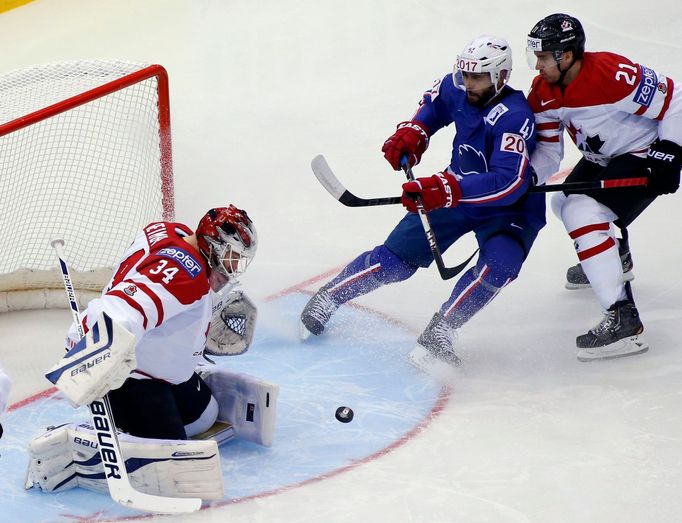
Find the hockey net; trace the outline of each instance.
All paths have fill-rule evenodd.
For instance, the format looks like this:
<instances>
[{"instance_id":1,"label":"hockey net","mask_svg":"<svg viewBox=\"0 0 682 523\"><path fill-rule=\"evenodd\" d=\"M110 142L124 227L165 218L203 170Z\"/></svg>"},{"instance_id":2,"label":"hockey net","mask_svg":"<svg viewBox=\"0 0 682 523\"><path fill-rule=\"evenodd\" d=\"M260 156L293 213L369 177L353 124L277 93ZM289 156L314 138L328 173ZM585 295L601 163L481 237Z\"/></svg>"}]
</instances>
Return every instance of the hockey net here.
<instances>
[{"instance_id":1,"label":"hockey net","mask_svg":"<svg viewBox=\"0 0 682 523\"><path fill-rule=\"evenodd\" d=\"M62 238L74 285L81 302L87 302L108 283L113 268L137 232L147 223L157 220L172 220L174 214L168 83L167 73L162 66L110 60L97 60L48 64L0 75L0 223L3 234L3 255L0 259L0 311L67 306L57 259L49 242Z\"/></svg>"}]
</instances>

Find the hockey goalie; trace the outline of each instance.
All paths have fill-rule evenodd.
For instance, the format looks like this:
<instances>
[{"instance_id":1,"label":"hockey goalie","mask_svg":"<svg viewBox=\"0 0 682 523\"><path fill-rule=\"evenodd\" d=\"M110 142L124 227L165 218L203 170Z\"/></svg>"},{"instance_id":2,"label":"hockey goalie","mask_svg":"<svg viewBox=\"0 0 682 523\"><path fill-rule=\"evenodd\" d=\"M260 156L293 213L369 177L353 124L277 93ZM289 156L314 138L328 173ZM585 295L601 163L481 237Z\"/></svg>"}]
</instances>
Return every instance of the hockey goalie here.
<instances>
[{"instance_id":1,"label":"hockey goalie","mask_svg":"<svg viewBox=\"0 0 682 523\"><path fill-rule=\"evenodd\" d=\"M218 445L236 436L269 447L273 442L278 386L248 375L235 373L205 362L204 353L216 356L242 354L250 347L258 310L245 294L234 289L256 252L257 234L248 213L231 205L207 211L194 232L181 223L157 222L147 225L129 246L101 297L91 301L81 318L85 336L80 340L74 324L67 335L67 353L46 375L75 406L85 405L107 394L116 426L120 430L119 441L132 487L151 495L216 499L224 497ZM106 492L108 487L98 449L99 440L90 424L68 424L50 428L30 442L26 488L37 487L48 493L77 487Z\"/></svg>"}]
</instances>

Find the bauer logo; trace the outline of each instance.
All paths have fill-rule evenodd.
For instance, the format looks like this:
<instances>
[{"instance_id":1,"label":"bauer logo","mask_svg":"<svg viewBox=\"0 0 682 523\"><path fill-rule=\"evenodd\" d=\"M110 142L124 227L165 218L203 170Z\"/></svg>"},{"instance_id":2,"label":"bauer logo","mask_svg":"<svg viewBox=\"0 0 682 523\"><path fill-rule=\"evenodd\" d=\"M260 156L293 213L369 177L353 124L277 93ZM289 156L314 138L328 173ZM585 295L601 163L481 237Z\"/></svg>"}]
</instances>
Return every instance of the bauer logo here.
<instances>
[{"instance_id":1,"label":"bauer logo","mask_svg":"<svg viewBox=\"0 0 682 523\"><path fill-rule=\"evenodd\" d=\"M92 416L93 424L100 447L100 453L105 472L106 478L112 477L116 479L121 479L117 450L113 442L114 437L110 423L106 414L106 408L103 402L99 400L95 400L89 406Z\"/></svg>"},{"instance_id":2,"label":"bauer logo","mask_svg":"<svg viewBox=\"0 0 682 523\"><path fill-rule=\"evenodd\" d=\"M542 40L538 38L528 37L527 42L527 48L533 51L542 51Z\"/></svg>"},{"instance_id":3,"label":"bauer logo","mask_svg":"<svg viewBox=\"0 0 682 523\"><path fill-rule=\"evenodd\" d=\"M104 354L100 355L93 359L85 362L78 366L74 368L69 372L72 377L82 373L86 373L90 374L92 368L100 364L111 357L110 351L106 351Z\"/></svg>"},{"instance_id":4,"label":"bauer logo","mask_svg":"<svg viewBox=\"0 0 682 523\"><path fill-rule=\"evenodd\" d=\"M200 263L189 253L177 247L168 247L160 250L157 254L160 256L172 259L179 263L182 268L188 273L191 278L195 278L199 273L200 275L202 269Z\"/></svg>"},{"instance_id":5,"label":"bauer logo","mask_svg":"<svg viewBox=\"0 0 682 523\"><path fill-rule=\"evenodd\" d=\"M635 102L642 106L649 107L652 101L658 85L658 79L656 74L653 70L643 66L640 66L641 76L641 80L638 88L635 94L634 99Z\"/></svg>"}]
</instances>

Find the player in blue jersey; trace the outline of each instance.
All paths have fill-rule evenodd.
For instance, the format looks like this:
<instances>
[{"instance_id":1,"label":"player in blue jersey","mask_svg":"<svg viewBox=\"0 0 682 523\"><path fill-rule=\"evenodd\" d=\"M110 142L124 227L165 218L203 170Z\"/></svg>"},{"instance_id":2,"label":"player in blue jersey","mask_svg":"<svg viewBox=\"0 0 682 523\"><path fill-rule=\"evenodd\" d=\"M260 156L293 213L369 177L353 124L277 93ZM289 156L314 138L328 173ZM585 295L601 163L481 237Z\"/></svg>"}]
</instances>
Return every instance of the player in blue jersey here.
<instances>
[{"instance_id":1,"label":"player in blue jersey","mask_svg":"<svg viewBox=\"0 0 682 523\"><path fill-rule=\"evenodd\" d=\"M453 72L436 81L434 87L425 93L418 109L410 121L399 123L396 131L384 144L382 151L394 170L401 170L401 158L407 157L410 165L416 165L428 146L430 136L454 121L456 129L451 159L447 170L404 184L402 202L409 212L398 224L382 245L360 255L314 295L301 314L301 334L304 339L311 334L320 335L337 307L349 300L374 290L382 285L408 279L420 267L428 267L433 259L420 219L416 212L415 196L419 196L429 216L440 250L444 251L466 233L474 231L480 250L477 263L458 280L451 294L419 337L409 360L418 367L438 375L449 372L461 362L454 350L458 329L495 297L503 287L516 278L540 229L545 225L545 195L528 193L532 180L529 158L535 147L534 116L523 94L507 85L512 69L512 51L504 39L492 36L481 36L468 43L458 57Z\"/></svg>"}]
</instances>

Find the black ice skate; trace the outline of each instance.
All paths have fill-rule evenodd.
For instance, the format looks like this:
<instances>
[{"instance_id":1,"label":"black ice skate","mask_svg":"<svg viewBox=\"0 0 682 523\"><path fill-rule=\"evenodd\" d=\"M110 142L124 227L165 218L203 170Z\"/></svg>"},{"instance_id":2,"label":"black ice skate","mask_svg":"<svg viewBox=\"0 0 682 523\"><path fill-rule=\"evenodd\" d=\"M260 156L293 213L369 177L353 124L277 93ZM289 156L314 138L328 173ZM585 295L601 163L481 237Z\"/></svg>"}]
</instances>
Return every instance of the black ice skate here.
<instances>
[{"instance_id":1,"label":"black ice skate","mask_svg":"<svg viewBox=\"0 0 682 523\"><path fill-rule=\"evenodd\" d=\"M408 359L412 365L438 379L447 379L453 377L455 368L461 365L461 361L455 353L454 349L458 336L455 328L449 324L441 313L437 312L417 340L417 345L408 355Z\"/></svg>"},{"instance_id":2,"label":"black ice skate","mask_svg":"<svg viewBox=\"0 0 682 523\"><path fill-rule=\"evenodd\" d=\"M573 290L588 288L591 286L589 281L582 268L581 264L579 263L567 269L565 289ZM623 275L623 281L627 282L634 279L634 274L632 270L634 266L627 241L618 238L619 246L619 252L621 259Z\"/></svg>"},{"instance_id":3,"label":"black ice skate","mask_svg":"<svg viewBox=\"0 0 682 523\"><path fill-rule=\"evenodd\" d=\"M603 359L609 359L643 353L649 349L648 344L638 336L643 332L643 326L636 307L631 300L622 300L611 306L606 312L602 321L587 333L576 338L576 344L578 348L578 361L589 361Z\"/></svg>"},{"instance_id":4,"label":"black ice skate","mask_svg":"<svg viewBox=\"0 0 682 523\"><path fill-rule=\"evenodd\" d=\"M324 330L327 323L338 308L340 304L334 301L330 293L323 287L308 301L301 314L300 321L300 336L302 340L307 340L311 335L320 335Z\"/></svg>"}]
</instances>

